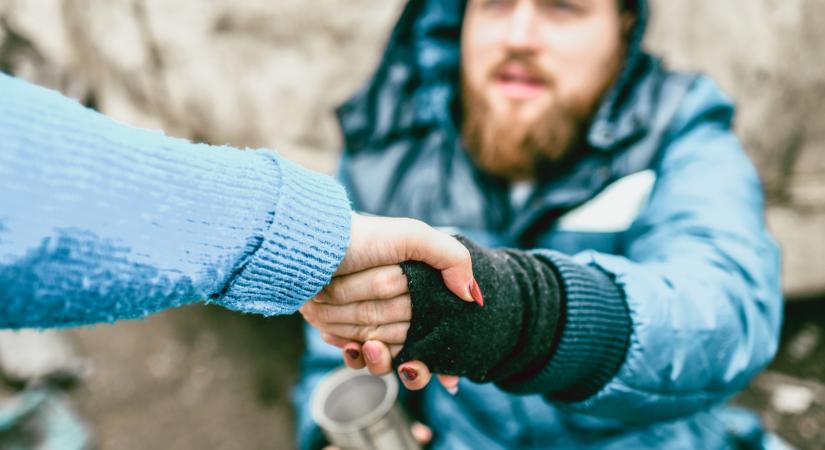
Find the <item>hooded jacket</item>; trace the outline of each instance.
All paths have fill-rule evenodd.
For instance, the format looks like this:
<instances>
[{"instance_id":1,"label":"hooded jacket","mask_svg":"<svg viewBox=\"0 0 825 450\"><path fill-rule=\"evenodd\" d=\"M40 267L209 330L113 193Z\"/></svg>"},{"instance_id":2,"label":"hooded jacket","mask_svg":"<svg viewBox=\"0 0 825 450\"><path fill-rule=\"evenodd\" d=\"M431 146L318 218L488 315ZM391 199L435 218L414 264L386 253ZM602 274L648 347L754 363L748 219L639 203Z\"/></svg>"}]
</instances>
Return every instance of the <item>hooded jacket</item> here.
<instances>
[{"instance_id":1,"label":"hooded jacket","mask_svg":"<svg viewBox=\"0 0 825 450\"><path fill-rule=\"evenodd\" d=\"M337 110L345 143L340 175L357 209L376 214L413 217L457 231L484 245L523 248L545 256L570 271L560 270L568 308L560 345L583 360L600 358L599 350L616 338L609 324L594 320L600 309L598 301L613 298L600 283L579 278L582 268L601 273L620 294L632 329L620 369L587 398L559 398L532 382L526 395L512 395L492 385L477 385L462 379L458 396L452 397L435 383L407 400L421 420L433 427L435 449L596 448L728 448L762 444L764 438L757 420L723 403L743 388L772 359L778 344L782 310L779 251L764 224L762 191L758 175L732 131L734 107L714 83L704 76L671 72L640 47L648 17L647 1L634 2L636 17L624 69L602 100L572 164L557 172L541 174L524 201L515 201L509 186L477 170L462 146L458 130L459 37L465 2L460 0L411 0L403 12L376 73L363 89ZM319 435L306 410L310 391L324 372L340 364L340 353L309 331L301 383L295 397L299 410L299 438L302 448L311 448ZM548 365L566 364L556 353Z\"/></svg>"}]
</instances>

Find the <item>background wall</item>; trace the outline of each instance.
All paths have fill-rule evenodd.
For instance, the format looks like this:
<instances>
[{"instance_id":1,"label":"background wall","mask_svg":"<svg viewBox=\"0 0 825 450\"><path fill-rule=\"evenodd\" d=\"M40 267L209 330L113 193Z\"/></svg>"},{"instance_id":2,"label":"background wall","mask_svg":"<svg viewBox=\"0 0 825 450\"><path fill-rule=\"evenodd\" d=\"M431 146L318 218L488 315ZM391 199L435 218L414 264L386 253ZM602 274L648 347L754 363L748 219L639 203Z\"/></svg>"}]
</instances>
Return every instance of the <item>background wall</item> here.
<instances>
[{"instance_id":1,"label":"background wall","mask_svg":"<svg viewBox=\"0 0 825 450\"><path fill-rule=\"evenodd\" d=\"M783 246L785 259L784 281L786 292L793 297L808 297L825 292L825 274L823 258L825 254L825 60L821 57L825 49L825 3L819 0L727 0L723 2L708 0L654 0L654 19L648 41L649 47L677 68L702 71L714 77L739 105L737 127L747 149L758 165L765 184L771 206L768 212L769 223Z\"/></svg>"},{"instance_id":2,"label":"background wall","mask_svg":"<svg viewBox=\"0 0 825 450\"><path fill-rule=\"evenodd\" d=\"M399 0L278 0L214 1L180 0L0 0L0 30L2 67L29 79L59 88L88 102L110 115L136 125L163 129L172 134L215 143L275 147L291 158L322 171L332 171L339 140L329 109L350 94L370 73L384 45L386 35L404 2ZM654 18L647 45L677 68L703 71L713 76L740 104L737 126L747 148L759 166L771 203L770 224L785 248L785 286L790 297L808 297L825 292L825 277L811 261L825 253L825 154L820 150L825 142L825 60L821 56L825 39L825 3L818 0L654 0Z\"/></svg>"},{"instance_id":3,"label":"background wall","mask_svg":"<svg viewBox=\"0 0 825 450\"><path fill-rule=\"evenodd\" d=\"M0 0L0 69L62 91L124 122L195 140L254 147L271 147L308 166L326 172L333 171L340 138L329 110L356 89L373 70L403 0ZM70 332L71 341L93 369L74 396L81 411L90 419L103 449L142 448L288 448L292 443L288 396L300 347L296 318L261 320L196 306L147 320ZM768 220L785 251L785 290L791 299L825 298L825 58L825 5L821 0L653 0L654 16L647 45L677 68L711 74L739 105L737 129L760 170L769 199ZM808 303L791 313L777 372L760 378L741 401L762 411L769 424L804 446L806 442L825 442L815 426L825 413L825 369L809 362L823 352L823 327L813 318L825 316L819 307ZM788 392L776 386L802 386L811 399L803 417L776 409Z\"/></svg>"}]
</instances>

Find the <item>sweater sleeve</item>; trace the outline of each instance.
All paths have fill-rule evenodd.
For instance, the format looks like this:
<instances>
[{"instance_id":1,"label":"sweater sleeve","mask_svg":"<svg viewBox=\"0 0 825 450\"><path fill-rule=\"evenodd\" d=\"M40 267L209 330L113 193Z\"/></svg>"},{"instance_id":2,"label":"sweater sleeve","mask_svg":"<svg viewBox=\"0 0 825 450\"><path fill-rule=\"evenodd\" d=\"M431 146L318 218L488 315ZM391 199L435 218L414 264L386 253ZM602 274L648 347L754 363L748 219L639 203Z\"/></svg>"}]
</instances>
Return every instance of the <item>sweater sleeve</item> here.
<instances>
[{"instance_id":1,"label":"sweater sleeve","mask_svg":"<svg viewBox=\"0 0 825 450\"><path fill-rule=\"evenodd\" d=\"M143 317L159 310L198 301L211 301L239 311L269 315L292 313L326 284L342 259L348 243L351 212L344 190L332 179L297 166L268 151L240 151L231 147L197 144L121 124L46 89L0 74L0 328L68 326Z\"/></svg>"}]
</instances>

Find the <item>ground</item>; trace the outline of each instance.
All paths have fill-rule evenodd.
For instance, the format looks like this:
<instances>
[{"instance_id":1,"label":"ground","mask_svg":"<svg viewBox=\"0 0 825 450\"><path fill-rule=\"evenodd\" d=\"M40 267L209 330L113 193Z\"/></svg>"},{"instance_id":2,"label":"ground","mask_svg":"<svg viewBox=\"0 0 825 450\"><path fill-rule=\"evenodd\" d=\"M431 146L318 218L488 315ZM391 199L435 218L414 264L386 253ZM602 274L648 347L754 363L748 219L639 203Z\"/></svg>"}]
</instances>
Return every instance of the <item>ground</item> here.
<instances>
[{"instance_id":1,"label":"ground","mask_svg":"<svg viewBox=\"0 0 825 450\"><path fill-rule=\"evenodd\" d=\"M297 377L298 361L302 345L299 317L263 318L232 313L215 306L192 306L162 313L143 321L133 321L78 330L69 332L71 340L92 368L86 380L73 390L72 398L95 432L100 450L162 449L177 450L202 449L294 449L293 418L289 403L290 390ZM789 303L781 350L776 360L736 401L740 405L759 411L767 425L800 449L825 449L825 431L820 425L825 423L825 301Z\"/></svg>"},{"instance_id":2,"label":"ground","mask_svg":"<svg viewBox=\"0 0 825 450\"><path fill-rule=\"evenodd\" d=\"M775 430L789 442L801 449L825 449L825 404L825 300L791 303L787 305L781 347L776 359L766 371L753 381L747 391L738 397L736 402L753 410L757 410L769 429Z\"/></svg>"},{"instance_id":3,"label":"ground","mask_svg":"<svg viewBox=\"0 0 825 450\"><path fill-rule=\"evenodd\" d=\"M233 450L294 448L293 421L289 401L290 389L297 377L298 360L301 350L301 324L298 317L264 318L233 313L218 307L193 306L162 313L143 321L133 321L73 331L69 333L79 353L87 358L92 369L84 382L73 390L75 403L94 429L100 450L162 449L177 450L200 449Z\"/></svg>"}]
</instances>

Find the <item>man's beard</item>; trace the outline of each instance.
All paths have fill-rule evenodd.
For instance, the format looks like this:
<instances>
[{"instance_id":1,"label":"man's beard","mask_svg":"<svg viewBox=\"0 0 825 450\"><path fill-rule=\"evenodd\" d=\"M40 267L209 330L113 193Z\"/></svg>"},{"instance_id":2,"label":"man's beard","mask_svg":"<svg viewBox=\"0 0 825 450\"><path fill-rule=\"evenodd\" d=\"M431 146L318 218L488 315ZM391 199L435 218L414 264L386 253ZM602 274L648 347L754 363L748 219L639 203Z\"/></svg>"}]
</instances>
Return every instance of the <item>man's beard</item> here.
<instances>
[{"instance_id":1,"label":"man's beard","mask_svg":"<svg viewBox=\"0 0 825 450\"><path fill-rule=\"evenodd\" d=\"M479 168L488 173L511 181L537 179L539 169L546 169L559 164L577 143L584 125L588 120L594 109L594 102L579 102L572 104L553 103L532 120L526 121L513 114L508 117L501 117L492 110L483 93L472 87L462 74L461 89L463 111L462 130L463 142Z\"/></svg>"}]
</instances>

